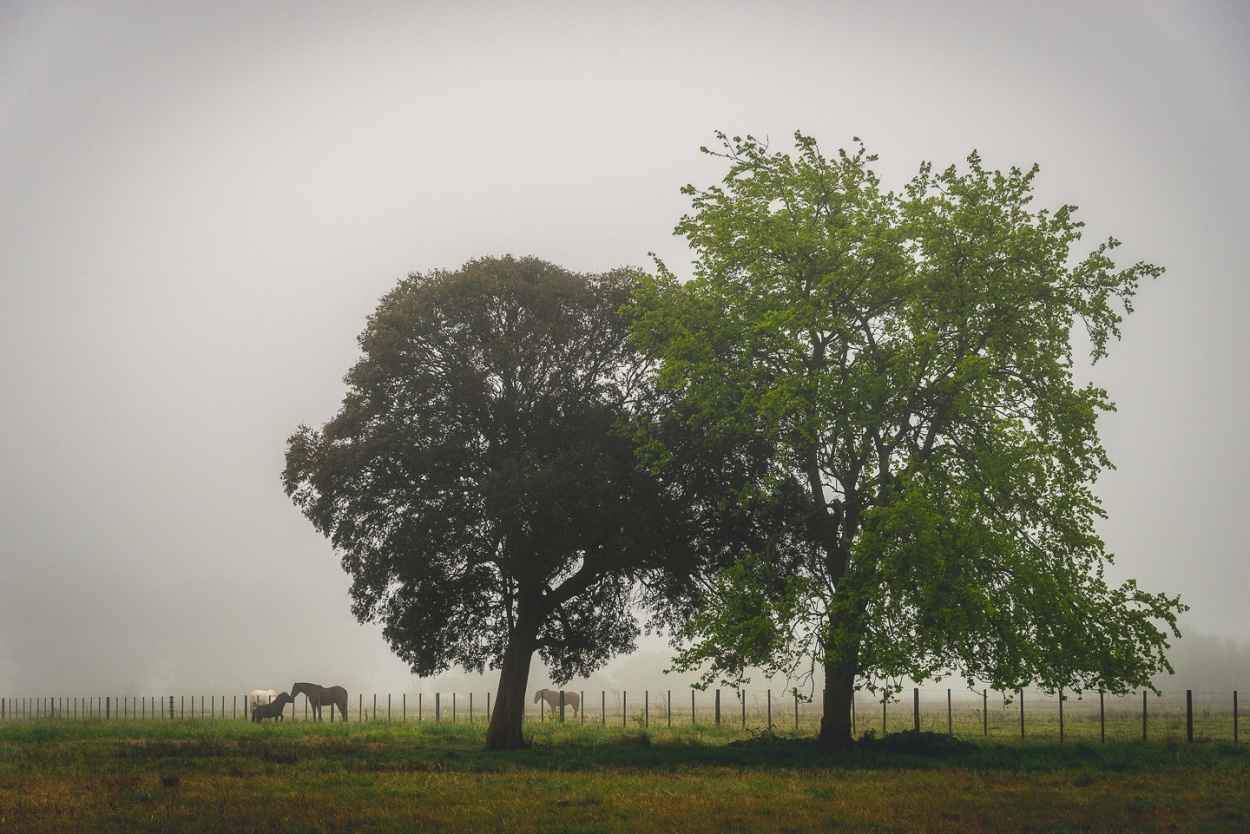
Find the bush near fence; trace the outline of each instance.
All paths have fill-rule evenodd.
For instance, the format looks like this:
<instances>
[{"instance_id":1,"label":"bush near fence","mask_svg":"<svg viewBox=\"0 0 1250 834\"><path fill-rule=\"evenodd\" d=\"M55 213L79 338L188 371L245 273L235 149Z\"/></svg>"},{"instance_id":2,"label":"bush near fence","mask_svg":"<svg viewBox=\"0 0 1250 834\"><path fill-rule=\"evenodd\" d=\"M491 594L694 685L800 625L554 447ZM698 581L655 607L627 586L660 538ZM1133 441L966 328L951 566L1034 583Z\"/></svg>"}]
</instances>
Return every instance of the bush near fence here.
<instances>
[{"instance_id":1,"label":"bush near fence","mask_svg":"<svg viewBox=\"0 0 1250 834\"><path fill-rule=\"evenodd\" d=\"M915 689L894 698L880 701L861 693L854 701L852 716L855 736L915 730L999 739L1113 741L1159 738L1240 742L1238 692L1141 692L1116 696L1097 693L1048 695L1030 691L1011 693L945 689ZM601 690L599 700L578 689L583 711L545 709L546 703L526 704L525 720L612 724L658 728L709 723L732 728L808 734L818 732L821 713L820 702L770 690ZM0 697L0 720L224 720L248 718L247 695L129 696ZM484 723L490 719L492 694L488 693L357 694L356 704L349 704L349 720ZM289 710L288 720L311 720L306 698Z\"/></svg>"}]
</instances>

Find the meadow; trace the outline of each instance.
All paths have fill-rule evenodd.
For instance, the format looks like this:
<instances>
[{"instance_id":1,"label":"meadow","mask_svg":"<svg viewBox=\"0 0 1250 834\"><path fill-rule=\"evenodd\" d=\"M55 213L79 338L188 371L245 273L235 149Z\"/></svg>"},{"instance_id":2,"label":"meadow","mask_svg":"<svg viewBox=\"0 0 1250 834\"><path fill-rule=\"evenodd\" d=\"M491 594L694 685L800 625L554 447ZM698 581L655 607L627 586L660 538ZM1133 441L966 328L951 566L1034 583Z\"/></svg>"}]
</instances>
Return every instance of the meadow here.
<instances>
[{"instance_id":1,"label":"meadow","mask_svg":"<svg viewBox=\"0 0 1250 834\"><path fill-rule=\"evenodd\" d=\"M807 734L710 724L664 726L548 722L527 724L530 748L501 754L485 751L483 724L370 721L332 724L186 720L35 720L0 723L0 831L447 831L480 832L787 831L1250 831L1250 744L1163 734L1146 742L1090 739L953 737L935 732L868 733L852 751L822 754ZM1111 737L1131 737L1131 726Z\"/></svg>"}]
</instances>

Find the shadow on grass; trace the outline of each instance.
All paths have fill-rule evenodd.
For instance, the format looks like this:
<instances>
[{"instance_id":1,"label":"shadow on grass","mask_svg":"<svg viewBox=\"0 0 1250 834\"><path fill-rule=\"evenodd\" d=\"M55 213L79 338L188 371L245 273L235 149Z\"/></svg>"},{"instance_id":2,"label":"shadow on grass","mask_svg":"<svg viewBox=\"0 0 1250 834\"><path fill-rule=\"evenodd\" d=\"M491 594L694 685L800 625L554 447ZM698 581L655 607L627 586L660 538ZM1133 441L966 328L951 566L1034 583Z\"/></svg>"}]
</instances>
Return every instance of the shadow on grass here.
<instances>
[{"instance_id":1,"label":"shadow on grass","mask_svg":"<svg viewBox=\"0 0 1250 834\"><path fill-rule=\"evenodd\" d=\"M1102 744L1037 742L970 741L939 733L904 731L879 738L867 735L847 749L822 751L813 738L762 731L737 732L721 728L676 731L635 728L538 728L526 749L503 752L486 751L482 725L384 724L257 726L240 722L137 724L34 724L0 726L0 760L16 756L31 764L82 766L99 759L151 765L180 764L181 768L254 772L296 768L309 772L374 772L455 771L464 772L620 770L663 773L700 768L826 770L956 770L1009 773L1070 772L1081 779L1097 773L1157 772L1183 768L1250 771L1250 745L1225 743L1191 744L1169 741Z\"/></svg>"}]
</instances>

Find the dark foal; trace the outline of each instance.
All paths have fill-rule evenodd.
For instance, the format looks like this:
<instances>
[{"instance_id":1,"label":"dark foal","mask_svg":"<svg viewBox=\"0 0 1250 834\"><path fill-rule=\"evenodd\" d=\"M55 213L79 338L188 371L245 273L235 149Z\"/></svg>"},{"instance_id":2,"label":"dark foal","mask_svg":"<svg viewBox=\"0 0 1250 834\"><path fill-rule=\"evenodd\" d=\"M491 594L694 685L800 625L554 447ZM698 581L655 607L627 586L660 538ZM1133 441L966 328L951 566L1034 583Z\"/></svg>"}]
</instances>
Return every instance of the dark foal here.
<instances>
[{"instance_id":1,"label":"dark foal","mask_svg":"<svg viewBox=\"0 0 1250 834\"><path fill-rule=\"evenodd\" d=\"M261 723L264 718L272 718L279 722L284 719L284 706L294 702L294 698L287 692L281 692L272 702L258 705L252 709L252 720L257 723Z\"/></svg>"}]
</instances>

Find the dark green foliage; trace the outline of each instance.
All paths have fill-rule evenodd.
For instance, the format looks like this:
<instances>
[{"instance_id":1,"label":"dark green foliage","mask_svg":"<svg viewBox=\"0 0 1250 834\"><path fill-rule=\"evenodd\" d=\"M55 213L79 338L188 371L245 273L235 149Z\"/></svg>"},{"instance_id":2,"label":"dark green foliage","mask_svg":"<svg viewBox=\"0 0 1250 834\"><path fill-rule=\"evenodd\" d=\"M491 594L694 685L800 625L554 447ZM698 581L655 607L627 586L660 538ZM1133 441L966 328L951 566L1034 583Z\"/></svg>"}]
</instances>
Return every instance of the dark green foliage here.
<instances>
[{"instance_id":1,"label":"dark green foliage","mask_svg":"<svg viewBox=\"0 0 1250 834\"><path fill-rule=\"evenodd\" d=\"M637 467L634 441L623 427L643 395L643 363L630 343L623 308L633 293L637 276L627 271L581 277L537 259L474 260L458 271L411 276L383 298L360 339L363 356L346 377L348 391L339 413L319 431L303 426L288 440L285 490L341 555L357 619L380 622L391 647L418 675L433 675L455 664L470 670L502 668L497 716L515 714L507 747L520 745L519 722L531 655L537 650L559 683L589 674L613 655L631 650L639 630L633 609L640 579L656 583L681 560L674 528L677 507L653 476Z\"/></svg>"}]
</instances>

